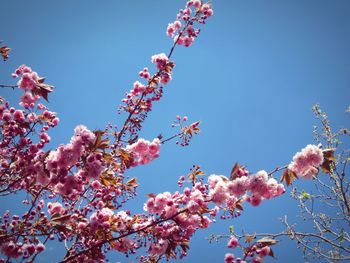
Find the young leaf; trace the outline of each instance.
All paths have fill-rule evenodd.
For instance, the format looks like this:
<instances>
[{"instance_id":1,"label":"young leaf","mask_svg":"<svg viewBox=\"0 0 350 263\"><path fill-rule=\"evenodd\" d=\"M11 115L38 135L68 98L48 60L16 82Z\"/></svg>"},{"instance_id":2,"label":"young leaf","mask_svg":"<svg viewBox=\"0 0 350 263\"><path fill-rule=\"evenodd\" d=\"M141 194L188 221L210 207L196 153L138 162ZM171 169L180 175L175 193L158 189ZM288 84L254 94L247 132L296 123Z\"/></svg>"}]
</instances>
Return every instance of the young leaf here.
<instances>
[{"instance_id":1,"label":"young leaf","mask_svg":"<svg viewBox=\"0 0 350 263\"><path fill-rule=\"evenodd\" d=\"M108 186L117 186L119 185L119 181L116 178L113 171L107 171L103 173L102 173L100 177L100 180L103 185Z\"/></svg>"},{"instance_id":2,"label":"young leaf","mask_svg":"<svg viewBox=\"0 0 350 263\"><path fill-rule=\"evenodd\" d=\"M200 166L196 165L194 165L192 169L191 168L189 175L188 173L188 178L193 182L193 186L197 181L197 177L199 176L202 176L206 174L202 171Z\"/></svg>"},{"instance_id":3,"label":"young leaf","mask_svg":"<svg viewBox=\"0 0 350 263\"><path fill-rule=\"evenodd\" d=\"M252 235L245 235L245 242L248 243L252 242L256 237L256 234Z\"/></svg>"},{"instance_id":4,"label":"young leaf","mask_svg":"<svg viewBox=\"0 0 350 263\"><path fill-rule=\"evenodd\" d=\"M156 194L152 193L147 194L147 197L150 198L155 198L156 196Z\"/></svg>"},{"instance_id":5,"label":"young leaf","mask_svg":"<svg viewBox=\"0 0 350 263\"><path fill-rule=\"evenodd\" d=\"M128 187L132 188L136 188L138 185L136 178L133 178L129 180L126 184Z\"/></svg>"},{"instance_id":6,"label":"young leaf","mask_svg":"<svg viewBox=\"0 0 350 263\"><path fill-rule=\"evenodd\" d=\"M263 246L271 246L277 244L279 241L269 237L264 237L260 239L255 242L258 243L262 245Z\"/></svg>"},{"instance_id":7,"label":"young leaf","mask_svg":"<svg viewBox=\"0 0 350 263\"><path fill-rule=\"evenodd\" d=\"M280 181L282 182L285 181L287 186L291 185L294 180L299 178L297 176L295 173L288 169L287 168L284 172L282 177Z\"/></svg>"},{"instance_id":8,"label":"young leaf","mask_svg":"<svg viewBox=\"0 0 350 263\"><path fill-rule=\"evenodd\" d=\"M237 178L237 174L236 173L240 167L238 163L236 162L233 167L230 174L230 180L233 180Z\"/></svg>"},{"instance_id":9,"label":"young leaf","mask_svg":"<svg viewBox=\"0 0 350 263\"><path fill-rule=\"evenodd\" d=\"M235 204L235 208L236 208L242 211L244 210L242 204L242 199L240 199L236 201Z\"/></svg>"},{"instance_id":10,"label":"young leaf","mask_svg":"<svg viewBox=\"0 0 350 263\"><path fill-rule=\"evenodd\" d=\"M235 233L234 232L234 226L231 225L229 228L230 235L231 234Z\"/></svg>"},{"instance_id":11,"label":"young leaf","mask_svg":"<svg viewBox=\"0 0 350 263\"><path fill-rule=\"evenodd\" d=\"M335 160L334 153L334 149L326 149L324 150L323 151L324 160L323 163L322 162L321 167L324 173L328 173L328 175L331 171L331 165L334 160Z\"/></svg>"},{"instance_id":12,"label":"young leaf","mask_svg":"<svg viewBox=\"0 0 350 263\"><path fill-rule=\"evenodd\" d=\"M32 92L36 95L38 95L42 97L48 102L48 94L52 92L54 87L55 86L53 86L40 82L44 81L44 78L40 79L39 78L38 84L37 84L35 89L32 90Z\"/></svg>"},{"instance_id":13,"label":"young leaf","mask_svg":"<svg viewBox=\"0 0 350 263\"><path fill-rule=\"evenodd\" d=\"M9 58L9 53L11 49L6 46L2 46L4 47L0 47L0 54L3 58L4 62L5 61Z\"/></svg>"},{"instance_id":14,"label":"young leaf","mask_svg":"<svg viewBox=\"0 0 350 263\"><path fill-rule=\"evenodd\" d=\"M66 215L60 216L60 214L54 214L51 219L52 221L53 222L57 224L63 224L68 221L71 216L72 215Z\"/></svg>"}]
</instances>

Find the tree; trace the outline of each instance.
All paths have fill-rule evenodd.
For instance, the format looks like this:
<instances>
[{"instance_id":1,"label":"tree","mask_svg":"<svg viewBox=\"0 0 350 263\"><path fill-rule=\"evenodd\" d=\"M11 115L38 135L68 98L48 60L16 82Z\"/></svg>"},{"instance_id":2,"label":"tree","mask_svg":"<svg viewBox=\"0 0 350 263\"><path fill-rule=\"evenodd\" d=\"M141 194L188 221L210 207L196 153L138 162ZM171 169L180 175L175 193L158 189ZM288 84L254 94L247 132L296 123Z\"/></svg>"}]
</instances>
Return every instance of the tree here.
<instances>
[{"instance_id":1,"label":"tree","mask_svg":"<svg viewBox=\"0 0 350 263\"><path fill-rule=\"evenodd\" d=\"M204 23L205 19L213 14L210 5L197 1L188 1L188 8L179 14L180 22L176 21L168 26L167 32L169 36L174 37L174 44L168 55L161 53L152 57L152 62L158 67L156 73L152 74L146 68L140 72L140 77L145 79L146 84L135 82L132 90L124 99L120 111L126 114L126 119L120 129L109 126L104 130L90 131L84 126L78 126L70 143L60 146L55 150L46 150L45 146L50 140L48 130L58 124L58 117L41 104L35 104L41 96L45 100L54 88L30 68L24 65L16 69L15 76L19 78L18 84L9 87L19 87L25 92L20 101L25 110L13 109L4 99L2 110L2 194L10 194L20 191L25 191L33 197L28 202L29 208L22 218L5 213L3 218L2 251L9 258L25 257L32 261L45 248L43 243L56 238L66 243L67 251L63 261L86 260L84 259L103 260L108 250L117 250L124 253L133 253L143 245L147 245L147 257L139 257L141 261L157 261L162 257L173 258L185 256L188 248L189 239L197 229L209 227L211 216L224 213L226 217L235 216L241 211L243 202L249 202L253 205L259 205L262 200L276 197L284 192L284 187L263 171L251 175L244 166L235 165L229 177L213 175L209 177L208 183L201 179L202 171L199 166L194 166L187 178L180 177L179 184L189 183L191 187L174 193L151 194L145 206L146 214L132 214L123 208L127 201L135 197L137 182L135 178L125 178L124 172L132 167L149 163L159 155L160 145L171 139L178 138L179 144L186 146L193 135L199 132L199 121L186 125L187 117L175 119L174 126L180 128L179 132L167 139L160 136L150 141L139 138L139 131L152 106L162 95L162 86L169 82L174 65L170 58L176 45L190 46L199 32L196 28L192 28L192 22ZM311 146L312 151L320 158L310 166L308 175L314 175L321 162L323 153L317 146ZM3 53L6 57L9 50L6 46Z\"/></svg>"},{"instance_id":2,"label":"tree","mask_svg":"<svg viewBox=\"0 0 350 263\"><path fill-rule=\"evenodd\" d=\"M315 126L314 135L318 146L309 145L293 157L293 161L288 165L275 170L285 170L281 180L285 180L287 185L291 185L294 180L300 178L312 179L314 184L313 192L309 193L299 187L294 187L290 196L299 203L300 211L300 217L307 223L313 226L307 230L298 230L299 226L295 224L290 224L286 216L281 220L285 227L282 232L274 233L257 233L240 235L231 228L229 235L210 235L210 242L217 241L221 239L229 239L227 246L232 249L238 246L242 251L242 259L247 260L252 258L252 262L262 262L263 257L267 255L274 256L271 246L276 245L281 237L286 237L296 241L298 246L303 252L305 262L315 259L319 262L341 262L349 260L349 215L350 199L349 188L350 184L347 175L348 171L349 151L347 144L343 144L341 138L349 135L349 130L345 127L333 133L327 114L320 109L319 105L314 105L313 110L321 123L322 132ZM234 262L234 254L228 253L225 258L225 262ZM322 145L327 148L321 154L314 154L322 149ZM323 160L317 160L318 156Z\"/></svg>"}]
</instances>

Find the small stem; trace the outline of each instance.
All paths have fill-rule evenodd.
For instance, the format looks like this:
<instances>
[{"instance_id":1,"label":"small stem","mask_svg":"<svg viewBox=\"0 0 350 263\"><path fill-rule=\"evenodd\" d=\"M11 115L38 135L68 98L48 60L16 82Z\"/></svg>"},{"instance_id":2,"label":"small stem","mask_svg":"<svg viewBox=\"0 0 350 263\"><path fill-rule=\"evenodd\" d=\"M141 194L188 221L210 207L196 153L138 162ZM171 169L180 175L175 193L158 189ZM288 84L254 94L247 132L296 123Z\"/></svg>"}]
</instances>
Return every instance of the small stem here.
<instances>
[{"instance_id":1,"label":"small stem","mask_svg":"<svg viewBox=\"0 0 350 263\"><path fill-rule=\"evenodd\" d=\"M178 134L172 136L168 138L161 141L161 144L165 144L164 143L173 139L180 136L182 133L178 133Z\"/></svg>"},{"instance_id":2,"label":"small stem","mask_svg":"<svg viewBox=\"0 0 350 263\"><path fill-rule=\"evenodd\" d=\"M0 88L12 88L14 90L16 88L18 88L18 85L10 85L0 84Z\"/></svg>"},{"instance_id":3,"label":"small stem","mask_svg":"<svg viewBox=\"0 0 350 263\"><path fill-rule=\"evenodd\" d=\"M270 176L275 173L279 171L284 170L288 168L288 165L284 165L286 166L278 167L277 167L272 171L268 173L268 176Z\"/></svg>"}]
</instances>

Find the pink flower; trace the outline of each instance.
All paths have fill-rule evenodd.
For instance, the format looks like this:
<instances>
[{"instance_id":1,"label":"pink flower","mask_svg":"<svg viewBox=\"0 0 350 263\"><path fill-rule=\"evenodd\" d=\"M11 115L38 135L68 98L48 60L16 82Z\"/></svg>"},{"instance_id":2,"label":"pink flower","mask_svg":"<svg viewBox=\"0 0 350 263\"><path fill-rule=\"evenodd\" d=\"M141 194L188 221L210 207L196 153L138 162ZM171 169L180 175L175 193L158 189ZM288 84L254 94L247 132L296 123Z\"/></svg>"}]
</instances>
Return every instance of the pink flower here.
<instances>
[{"instance_id":1,"label":"pink flower","mask_svg":"<svg viewBox=\"0 0 350 263\"><path fill-rule=\"evenodd\" d=\"M37 85L38 83L39 77L36 72L32 72L30 73L25 73L23 74L21 79L19 80L17 84L18 84L19 88L26 90L30 90L34 89Z\"/></svg>"},{"instance_id":2,"label":"pink flower","mask_svg":"<svg viewBox=\"0 0 350 263\"><path fill-rule=\"evenodd\" d=\"M233 254L231 253L227 253L225 256L225 263L234 263L235 258Z\"/></svg>"},{"instance_id":3,"label":"pink flower","mask_svg":"<svg viewBox=\"0 0 350 263\"><path fill-rule=\"evenodd\" d=\"M167 35L171 37L175 36L174 35L175 29L175 27L173 23L169 23L167 29Z\"/></svg>"},{"instance_id":4,"label":"pink flower","mask_svg":"<svg viewBox=\"0 0 350 263\"><path fill-rule=\"evenodd\" d=\"M48 212L52 215L57 214L61 215L65 213L66 210L63 207L60 203L56 202L53 203L49 202L47 206L48 206Z\"/></svg>"},{"instance_id":5,"label":"pink flower","mask_svg":"<svg viewBox=\"0 0 350 263\"><path fill-rule=\"evenodd\" d=\"M153 55L151 59L152 63L154 63L159 70L164 70L169 60L167 56L166 57L165 53L160 53L162 54Z\"/></svg>"},{"instance_id":6,"label":"pink flower","mask_svg":"<svg viewBox=\"0 0 350 263\"><path fill-rule=\"evenodd\" d=\"M253 195L248 198L248 202L250 202L252 206L256 206L260 205L260 204L262 201L262 197L256 194Z\"/></svg>"},{"instance_id":7,"label":"pink flower","mask_svg":"<svg viewBox=\"0 0 350 263\"><path fill-rule=\"evenodd\" d=\"M252 263L262 263L263 262L261 257L256 257L252 259Z\"/></svg>"},{"instance_id":8,"label":"pink flower","mask_svg":"<svg viewBox=\"0 0 350 263\"><path fill-rule=\"evenodd\" d=\"M151 244L150 248L149 249L149 253L152 255L161 255L165 253L168 247L169 241L162 239L161 239L155 244Z\"/></svg>"},{"instance_id":9,"label":"pink flower","mask_svg":"<svg viewBox=\"0 0 350 263\"><path fill-rule=\"evenodd\" d=\"M30 92L25 92L20 99L20 103L19 103L22 107L27 108L34 108L36 101L41 97L37 95L34 95Z\"/></svg>"},{"instance_id":10,"label":"pink flower","mask_svg":"<svg viewBox=\"0 0 350 263\"><path fill-rule=\"evenodd\" d=\"M249 180L246 178L248 177L239 177L234 180L228 183L227 188L228 192L232 195L238 197L244 194L247 190L249 185Z\"/></svg>"},{"instance_id":11,"label":"pink flower","mask_svg":"<svg viewBox=\"0 0 350 263\"><path fill-rule=\"evenodd\" d=\"M5 255L8 257L11 257L16 258L20 257L22 253L20 253L20 249L18 245L12 241L9 242L0 244L0 251Z\"/></svg>"},{"instance_id":12,"label":"pink flower","mask_svg":"<svg viewBox=\"0 0 350 263\"><path fill-rule=\"evenodd\" d=\"M313 145L308 145L304 148L293 157L293 161L289 164L288 169L290 170L299 176L303 177L304 178L311 178L315 175L317 174L319 165L321 165L324 159L322 150L319 146Z\"/></svg>"},{"instance_id":13,"label":"pink flower","mask_svg":"<svg viewBox=\"0 0 350 263\"><path fill-rule=\"evenodd\" d=\"M207 18L213 15L214 11L213 13L213 9L212 9L210 4L209 3L205 3L207 4L202 5L202 11L205 17Z\"/></svg>"},{"instance_id":14,"label":"pink flower","mask_svg":"<svg viewBox=\"0 0 350 263\"><path fill-rule=\"evenodd\" d=\"M158 138L156 138L151 142L143 139L139 139L138 141L132 144L127 146L126 149L127 150L132 153L134 158L134 161L133 165L136 166L140 164L146 164L159 157L160 150L160 146L161 142Z\"/></svg>"},{"instance_id":15,"label":"pink flower","mask_svg":"<svg viewBox=\"0 0 350 263\"><path fill-rule=\"evenodd\" d=\"M45 245L41 243L39 243L38 245L37 243L36 250L38 253L39 253L45 250Z\"/></svg>"},{"instance_id":16,"label":"pink flower","mask_svg":"<svg viewBox=\"0 0 350 263\"><path fill-rule=\"evenodd\" d=\"M201 4L201 0L193 0L192 2L194 7L197 9L201 7L202 3Z\"/></svg>"},{"instance_id":17,"label":"pink flower","mask_svg":"<svg viewBox=\"0 0 350 263\"><path fill-rule=\"evenodd\" d=\"M226 184L225 182L221 181L216 184L214 189L211 190L209 194L212 201L216 204L223 204L227 199L228 198Z\"/></svg>"},{"instance_id":18,"label":"pink flower","mask_svg":"<svg viewBox=\"0 0 350 263\"><path fill-rule=\"evenodd\" d=\"M87 145L92 145L95 141L96 136L95 135L94 133L87 129L87 127L83 125L78 125L74 130L75 134L71 139L71 143L79 143Z\"/></svg>"},{"instance_id":19,"label":"pink flower","mask_svg":"<svg viewBox=\"0 0 350 263\"><path fill-rule=\"evenodd\" d=\"M93 230L99 227L104 227L105 225L103 224L108 223L109 220L114 214L112 210L108 208L102 208L102 209L97 211L92 214L91 213L90 219L92 227L92 231Z\"/></svg>"},{"instance_id":20,"label":"pink flower","mask_svg":"<svg viewBox=\"0 0 350 263\"><path fill-rule=\"evenodd\" d=\"M150 78L150 74L147 67L146 67L141 71L139 72L139 76L143 78L148 79Z\"/></svg>"},{"instance_id":21,"label":"pink flower","mask_svg":"<svg viewBox=\"0 0 350 263\"><path fill-rule=\"evenodd\" d=\"M19 122L23 122L25 121L25 117L23 111L21 110L16 110L13 115L14 119Z\"/></svg>"},{"instance_id":22,"label":"pink flower","mask_svg":"<svg viewBox=\"0 0 350 263\"><path fill-rule=\"evenodd\" d=\"M133 248L135 244L134 243L130 238L125 237L120 239L114 243L112 248L119 251L120 252L124 253Z\"/></svg>"},{"instance_id":23,"label":"pink flower","mask_svg":"<svg viewBox=\"0 0 350 263\"><path fill-rule=\"evenodd\" d=\"M96 190L100 189L101 187L101 183L97 180L95 180L91 183L91 187Z\"/></svg>"},{"instance_id":24,"label":"pink flower","mask_svg":"<svg viewBox=\"0 0 350 263\"><path fill-rule=\"evenodd\" d=\"M32 72L32 69L26 65L24 64L20 66L19 66L12 75L12 76L16 78L17 77L20 75L25 74L23 73L28 73Z\"/></svg>"},{"instance_id":25,"label":"pink flower","mask_svg":"<svg viewBox=\"0 0 350 263\"><path fill-rule=\"evenodd\" d=\"M259 254L261 257L264 257L269 255L271 250L269 246L264 246L264 247L260 249Z\"/></svg>"},{"instance_id":26,"label":"pink flower","mask_svg":"<svg viewBox=\"0 0 350 263\"><path fill-rule=\"evenodd\" d=\"M138 96L138 95L143 93L146 89L146 86L142 85L139 81L136 81L133 86L133 90L131 90L131 92L134 96Z\"/></svg>"},{"instance_id":27,"label":"pink flower","mask_svg":"<svg viewBox=\"0 0 350 263\"><path fill-rule=\"evenodd\" d=\"M232 236L228 242L227 245L229 248L233 248L237 247L238 243L238 241L236 237Z\"/></svg>"}]
</instances>

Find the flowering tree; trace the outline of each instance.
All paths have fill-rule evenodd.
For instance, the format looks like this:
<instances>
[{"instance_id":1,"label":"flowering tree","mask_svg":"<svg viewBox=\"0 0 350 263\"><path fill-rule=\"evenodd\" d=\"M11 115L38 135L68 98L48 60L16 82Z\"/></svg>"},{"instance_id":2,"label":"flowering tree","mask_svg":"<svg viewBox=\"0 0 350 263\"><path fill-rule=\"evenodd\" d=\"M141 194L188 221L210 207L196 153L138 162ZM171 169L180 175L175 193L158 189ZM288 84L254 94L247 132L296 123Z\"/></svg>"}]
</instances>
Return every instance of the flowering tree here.
<instances>
[{"instance_id":1,"label":"flowering tree","mask_svg":"<svg viewBox=\"0 0 350 263\"><path fill-rule=\"evenodd\" d=\"M262 171L251 173L243 166L236 164L229 176L211 174L206 180L202 177L204 173L199 166L194 166L187 178L181 176L177 182L181 189L173 193L167 192L152 194L144 205L144 211L133 215L126 207L127 203L136 196L138 184L136 178L126 178L125 172L133 167L147 164L159 157L161 145L173 139L183 146L187 146L192 137L200 131L198 122L187 125L187 117L177 117L172 126L180 130L173 136L165 139L160 136L151 140L142 139L138 136L144 122L155 102L161 99L164 86L170 82L175 64L171 59L176 47L180 45L190 47L200 32L199 25L203 25L213 14L212 6L199 0L190 0L179 12L174 22L168 25L166 32L174 41L169 53L155 54L151 59L155 67L154 71L145 68L139 72L140 79L126 95L119 109L120 115L126 118L119 129L108 124L103 130L91 131L83 125L78 125L69 143L59 146L53 150L47 150L46 146L50 141L49 130L57 126L59 121L56 113L51 111L43 104L54 88L28 66L22 65L15 70L13 77L19 79L16 85L1 84L1 88L18 88L24 92L19 101L20 108L15 108L5 99L1 97L0 116L1 138L0 194L3 196L25 191L29 198L22 201L29 206L23 215L15 215L8 211L1 217L0 248L3 255L2 262L9 262L16 258L33 262L45 248L46 243L55 240L61 241L66 249L61 262L103 262L110 251L117 251L127 255L139 252L138 260L142 262L156 262L162 259L176 259L186 256L191 238L197 230L209 227L215 218L233 218L241 215L245 202L257 207L263 201L277 197L285 192L284 186L272 177L276 173L285 170L282 180L289 185L296 177L313 178L328 158L319 146L309 145L294 157L294 161L288 166L279 168L269 173ZM272 255L270 247L275 241L264 238L253 248L246 250L242 260L234 258L231 253L226 256L226 262L248 260L247 255L255 262L261 261L262 257ZM240 244L236 237L231 237L228 246L232 249ZM10 49L4 45L0 50L5 61L8 57Z\"/></svg>"},{"instance_id":2,"label":"flowering tree","mask_svg":"<svg viewBox=\"0 0 350 263\"><path fill-rule=\"evenodd\" d=\"M315 193L309 193L294 186L290 196L299 203L301 217L306 222L312 223L312 230L306 231L298 230L298 224L290 224L285 216L282 220L286 230L278 233L257 233L240 235L231 228L229 235L216 235L212 234L209 238L210 242L228 239L227 248L241 248L243 256L242 261L252 259L252 262L262 262L263 257L268 255L274 257L271 247L279 242L278 238L287 237L297 242L298 247L302 249L305 262L315 259L319 262L340 262L349 260L349 215L350 201L349 188L350 184L347 176L348 170L347 166L349 159L349 150L346 144L342 144L341 137L350 135L348 128L341 128L338 132L333 132L326 113L322 112L318 105L314 105L313 110L321 123L323 132L319 131L315 125L314 135L318 146L309 145L295 155L292 162L288 165L277 169L285 170L282 177L289 186L296 178L313 179ZM238 262L232 253L226 253L225 262ZM321 150L323 144L327 149ZM242 262L240 257L238 261Z\"/></svg>"}]
</instances>

